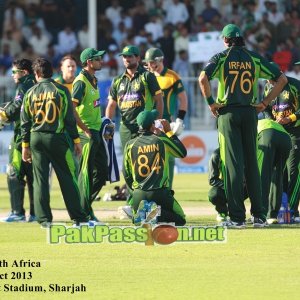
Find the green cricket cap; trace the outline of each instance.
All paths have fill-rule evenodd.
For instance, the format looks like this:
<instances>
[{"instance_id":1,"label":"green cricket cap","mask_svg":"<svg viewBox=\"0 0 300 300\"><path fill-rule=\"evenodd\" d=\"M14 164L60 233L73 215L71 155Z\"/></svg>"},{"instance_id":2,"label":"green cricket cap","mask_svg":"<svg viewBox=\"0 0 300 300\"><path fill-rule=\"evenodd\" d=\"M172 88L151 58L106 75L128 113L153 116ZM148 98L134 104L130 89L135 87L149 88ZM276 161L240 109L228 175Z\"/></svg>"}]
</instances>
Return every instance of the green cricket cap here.
<instances>
[{"instance_id":1,"label":"green cricket cap","mask_svg":"<svg viewBox=\"0 0 300 300\"><path fill-rule=\"evenodd\" d=\"M270 62L270 64L277 68L279 70L280 70L280 66L276 63L274 62Z\"/></svg>"},{"instance_id":2,"label":"green cricket cap","mask_svg":"<svg viewBox=\"0 0 300 300\"><path fill-rule=\"evenodd\" d=\"M164 58L164 55L162 51L158 48L150 48L146 51L145 55L145 59L142 61L147 62L159 60Z\"/></svg>"},{"instance_id":3,"label":"green cricket cap","mask_svg":"<svg viewBox=\"0 0 300 300\"><path fill-rule=\"evenodd\" d=\"M86 49L82 51L80 55L80 59L81 63L85 63L87 60L92 59L96 57L102 56L107 52L104 50L97 50L93 48L86 48Z\"/></svg>"},{"instance_id":4,"label":"green cricket cap","mask_svg":"<svg viewBox=\"0 0 300 300\"><path fill-rule=\"evenodd\" d=\"M126 55L130 56L131 55L139 56L140 54L139 48L137 46L131 45L127 45L129 46L124 47L122 51L119 55L119 56Z\"/></svg>"},{"instance_id":5,"label":"green cricket cap","mask_svg":"<svg viewBox=\"0 0 300 300\"><path fill-rule=\"evenodd\" d=\"M230 38L237 37L242 37L242 34L240 28L234 24L229 24L225 26L222 31L222 37Z\"/></svg>"},{"instance_id":6,"label":"green cricket cap","mask_svg":"<svg viewBox=\"0 0 300 300\"><path fill-rule=\"evenodd\" d=\"M155 109L151 111L145 110L139 113L137 117L137 123L139 126L140 127L144 129L148 129L153 124L155 120L158 116L158 111Z\"/></svg>"}]
</instances>

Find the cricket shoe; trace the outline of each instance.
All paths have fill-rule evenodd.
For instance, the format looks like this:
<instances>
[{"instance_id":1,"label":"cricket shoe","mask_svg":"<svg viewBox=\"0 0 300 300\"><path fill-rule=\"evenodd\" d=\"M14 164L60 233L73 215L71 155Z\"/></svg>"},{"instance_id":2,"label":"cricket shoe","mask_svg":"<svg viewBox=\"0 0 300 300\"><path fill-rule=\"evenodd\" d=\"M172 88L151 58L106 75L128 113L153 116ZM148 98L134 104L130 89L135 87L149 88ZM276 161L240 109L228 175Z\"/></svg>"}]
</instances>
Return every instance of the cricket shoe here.
<instances>
[{"instance_id":1,"label":"cricket shoe","mask_svg":"<svg viewBox=\"0 0 300 300\"><path fill-rule=\"evenodd\" d=\"M40 223L41 228L45 228L46 229L51 227L52 223L52 222L45 221L45 222Z\"/></svg>"},{"instance_id":2,"label":"cricket shoe","mask_svg":"<svg viewBox=\"0 0 300 300\"><path fill-rule=\"evenodd\" d=\"M7 217L1 220L3 222L25 222L26 220L26 219L25 215L20 214L10 213Z\"/></svg>"},{"instance_id":3,"label":"cricket shoe","mask_svg":"<svg viewBox=\"0 0 300 300\"><path fill-rule=\"evenodd\" d=\"M121 220L127 218L132 219L133 215L133 212L131 206L127 205L128 206L122 206L118 207L118 212L120 216L120 218Z\"/></svg>"},{"instance_id":4,"label":"cricket shoe","mask_svg":"<svg viewBox=\"0 0 300 300\"><path fill-rule=\"evenodd\" d=\"M159 206L153 201L142 200L139 204L139 206L137 212L133 217L133 221L136 226L140 226L143 223L148 223L155 224L157 221L157 216L160 215L160 210L161 212L160 206Z\"/></svg>"},{"instance_id":5,"label":"cricket shoe","mask_svg":"<svg viewBox=\"0 0 300 300\"><path fill-rule=\"evenodd\" d=\"M274 224L278 224L278 219L276 218L271 218L267 219L267 224L271 225Z\"/></svg>"},{"instance_id":6,"label":"cricket shoe","mask_svg":"<svg viewBox=\"0 0 300 300\"><path fill-rule=\"evenodd\" d=\"M218 223L224 222L228 220L228 216L224 213L218 213L216 219Z\"/></svg>"},{"instance_id":7,"label":"cricket shoe","mask_svg":"<svg viewBox=\"0 0 300 300\"><path fill-rule=\"evenodd\" d=\"M247 219L246 223L249 224L253 224L254 222L254 218L252 215L251 217Z\"/></svg>"},{"instance_id":8,"label":"cricket shoe","mask_svg":"<svg viewBox=\"0 0 300 300\"><path fill-rule=\"evenodd\" d=\"M142 225L140 224L145 221L146 217L147 203L148 201L145 200L141 200L138 207L137 212L133 214L133 221L134 225L138 226Z\"/></svg>"},{"instance_id":9,"label":"cricket shoe","mask_svg":"<svg viewBox=\"0 0 300 300\"><path fill-rule=\"evenodd\" d=\"M105 223L101 222L98 218L96 222L96 220L89 220L87 224L88 224L89 227L93 227L97 225L105 225Z\"/></svg>"},{"instance_id":10,"label":"cricket shoe","mask_svg":"<svg viewBox=\"0 0 300 300\"><path fill-rule=\"evenodd\" d=\"M261 228L266 227L268 226L267 222L262 220L262 219L255 217L254 216L253 227L256 228Z\"/></svg>"},{"instance_id":11,"label":"cricket shoe","mask_svg":"<svg viewBox=\"0 0 300 300\"><path fill-rule=\"evenodd\" d=\"M5 217L0 219L0 222L6 222L7 219L13 215L15 214L12 212L11 212Z\"/></svg>"},{"instance_id":12,"label":"cricket shoe","mask_svg":"<svg viewBox=\"0 0 300 300\"><path fill-rule=\"evenodd\" d=\"M72 228L81 228L81 226L89 226L89 222L75 222L72 226Z\"/></svg>"},{"instance_id":13,"label":"cricket shoe","mask_svg":"<svg viewBox=\"0 0 300 300\"><path fill-rule=\"evenodd\" d=\"M293 217L292 219L293 223L300 223L300 217L299 216L297 217Z\"/></svg>"},{"instance_id":14,"label":"cricket shoe","mask_svg":"<svg viewBox=\"0 0 300 300\"><path fill-rule=\"evenodd\" d=\"M160 215L161 211L161 207L156 204L156 203L152 201L147 203L147 207L145 223L157 224L157 217Z\"/></svg>"},{"instance_id":15,"label":"cricket shoe","mask_svg":"<svg viewBox=\"0 0 300 300\"><path fill-rule=\"evenodd\" d=\"M36 216L32 215L31 214L28 218L27 222L30 222L28 223L32 222L36 222L37 220Z\"/></svg>"},{"instance_id":16,"label":"cricket shoe","mask_svg":"<svg viewBox=\"0 0 300 300\"><path fill-rule=\"evenodd\" d=\"M105 193L103 197L103 201L112 201L111 193L107 192L109 193Z\"/></svg>"},{"instance_id":17,"label":"cricket shoe","mask_svg":"<svg viewBox=\"0 0 300 300\"><path fill-rule=\"evenodd\" d=\"M227 228L240 229L245 229L246 227L246 226L245 222L235 222L231 220L227 220L227 221L221 223L221 225L227 227Z\"/></svg>"}]
</instances>

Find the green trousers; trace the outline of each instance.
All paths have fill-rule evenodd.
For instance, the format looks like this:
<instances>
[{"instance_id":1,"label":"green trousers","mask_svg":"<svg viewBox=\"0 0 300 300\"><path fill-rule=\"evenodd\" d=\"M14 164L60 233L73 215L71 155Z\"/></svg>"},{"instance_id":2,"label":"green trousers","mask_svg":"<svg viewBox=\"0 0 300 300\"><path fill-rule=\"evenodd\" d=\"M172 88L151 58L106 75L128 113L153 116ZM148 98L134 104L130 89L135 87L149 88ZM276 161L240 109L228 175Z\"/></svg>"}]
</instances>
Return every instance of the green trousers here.
<instances>
[{"instance_id":1,"label":"green trousers","mask_svg":"<svg viewBox=\"0 0 300 300\"><path fill-rule=\"evenodd\" d=\"M80 160L79 167L79 183L81 196L81 200L82 206L87 214L89 215L92 220L96 220L92 207L92 203L95 199L102 188L106 183L108 176L107 156L105 148L104 143L100 135L99 131L94 130L90 130L93 137L89 138L84 134L80 134L81 142L83 146L82 156Z\"/></svg>"},{"instance_id":2,"label":"green trousers","mask_svg":"<svg viewBox=\"0 0 300 300\"><path fill-rule=\"evenodd\" d=\"M211 187L208 193L208 198L210 202L214 205L216 210L219 214L223 214L228 215L228 212L227 201L224 189L222 187L214 186L212 187Z\"/></svg>"},{"instance_id":3,"label":"green trousers","mask_svg":"<svg viewBox=\"0 0 300 300\"><path fill-rule=\"evenodd\" d=\"M288 134L271 128L260 132L258 136L258 147L257 156L259 167L262 186L262 197L264 213L269 218L277 218L278 212L280 208L283 190L283 177L285 165L291 149L291 140Z\"/></svg>"},{"instance_id":4,"label":"green trousers","mask_svg":"<svg viewBox=\"0 0 300 300\"><path fill-rule=\"evenodd\" d=\"M7 170L7 182L10 195L11 209L14 213L21 215L25 215L24 202L25 187L27 184L28 193L30 208L29 212L31 216L35 215L34 209L33 192L33 179L32 164L22 161L22 152L21 141L17 142L14 141L15 138L13 138L9 146L9 162Z\"/></svg>"},{"instance_id":5,"label":"green trousers","mask_svg":"<svg viewBox=\"0 0 300 300\"><path fill-rule=\"evenodd\" d=\"M228 106L219 109L218 126L219 136L220 152L222 163L222 172L224 180L225 191L228 204L229 215L232 221L239 222L244 222L246 218L246 211L244 203L244 175L251 204L251 211L254 217L258 217L265 220L266 216L264 216L261 195L261 185L256 152L257 150L257 114L255 108L251 106L241 107Z\"/></svg>"},{"instance_id":6,"label":"green trousers","mask_svg":"<svg viewBox=\"0 0 300 300\"><path fill-rule=\"evenodd\" d=\"M120 139L121 141L122 153L124 153L125 146L127 142L128 141L138 136L138 129L137 125L133 125L129 128L122 123L121 122L119 129ZM130 187L126 184L128 192L129 192L129 197L127 200L128 205L132 205L132 187Z\"/></svg>"},{"instance_id":7,"label":"green trousers","mask_svg":"<svg viewBox=\"0 0 300 300\"><path fill-rule=\"evenodd\" d=\"M39 223L48 222L52 222L53 218L50 206L49 181L49 164L51 163L55 171L62 193L67 210L71 219L77 222L85 222L89 219L83 210L80 204L80 196L73 157L66 135L63 133L57 133L57 134L41 132L32 132L31 135L30 145L32 153L32 163L34 179L34 201L36 217Z\"/></svg>"},{"instance_id":8,"label":"green trousers","mask_svg":"<svg viewBox=\"0 0 300 300\"><path fill-rule=\"evenodd\" d=\"M161 216L158 217L158 222L171 222L175 223L175 225L179 226L183 226L186 222L184 213L180 205L174 197L173 194L175 193L171 190L166 188L163 188L155 190L144 191L140 189L135 189L133 192L133 199L132 206L134 211L136 212L138 208L139 204L142 200L153 201L161 206Z\"/></svg>"},{"instance_id":9,"label":"green trousers","mask_svg":"<svg viewBox=\"0 0 300 300\"><path fill-rule=\"evenodd\" d=\"M286 128L291 138L292 143L292 147L289 156L287 160L286 176L286 180L287 186L285 190L288 195L290 208L294 211L294 216L299 218L299 210L300 188L300 126L292 128Z\"/></svg>"},{"instance_id":10,"label":"green trousers","mask_svg":"<svg viewBox=\"0 0 300 300\"><path fill-rule=\"evenodd\" d=\"M120 140L121 140L122 152L124 152L125 146L127 142L128 141L138 136L138 129L137 125L132 125L130 128L126 126L122 123L121 123L119 128Z\"/></svg>"}]
</instances>

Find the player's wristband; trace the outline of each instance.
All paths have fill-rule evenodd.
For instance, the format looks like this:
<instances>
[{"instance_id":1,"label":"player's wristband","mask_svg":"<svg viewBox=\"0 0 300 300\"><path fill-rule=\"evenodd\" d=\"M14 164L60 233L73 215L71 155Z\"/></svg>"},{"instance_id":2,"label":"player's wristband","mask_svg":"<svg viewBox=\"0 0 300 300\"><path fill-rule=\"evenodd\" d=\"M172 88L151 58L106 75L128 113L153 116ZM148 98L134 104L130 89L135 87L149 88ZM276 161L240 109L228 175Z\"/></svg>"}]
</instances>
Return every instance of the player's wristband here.
<instances>
[{"instance_id":1,"label":"player's wristband","mask_svg":"<svg viewBox=\"0 0 300 300\"><path fill-rule=\"evenodd\" d=\"M29 142L22 142L22 148L28 148L30 146Z\"/></svg>"},{"instance_id":2,"label":"player's wristband","mask_svg":"<svg viewBox=\"0 0 300 300\"><path fill-rule=\"evenodd\" d=\"M181 118L179 119L184 120L185 114L186 116L186 111L184 110L179 110L177 116L177 118Z\"/></svg>"},{"instance_id":3,"label":"player's wristband","mask_svg":"<svg viewBox=\"0 0 300 300\"><path fill-rule=\"evenodd\" d=\"M80 138L77 138L73 140L74 144L79 144L80 142Z\"/></svg>"},{"instance_id":4,"label":"player's wristband","mask_svg":"<svg viewBox=\"0 0 300 300\"><path fill-rule=\"evenodd\" d=\"M293 115L288 116L291 120L291 122L295 122L297 120L297 116L295 114L291 114Z\"/></svg>"},{"instance_id":5,"label":"player's wristband","mask_svg":"<svg viewBox=\"0 0 300 300\"><path fill-rule=\"evenodd\" d=\"M174 136L174 135L173 131L170 131L166 133L167 137L169 137L169 138L173 136Z\"/></svg>"},{"instance_id":6,"label":"player's wristband","mask_svg":"<svg viewBox=\"0 0 300 300\"><path fill-rule=\"evenodd\" d=\"M264 101L261 102L263 105L265 109L267 107L267 103L266 105Z\"/></svg>"},{"instance_id":7,"label":"player's wristband","mask_svg":"<svg viewBox=\"0 0 300 300\"><path fill-rule=\"evenodd\" d=\"M3 110L1 111L0 112L0 117L3 122L5 122L9 119L8 118L5 111Z\"/></svg>"},{"instance_id":8,"label":"player's wristband","mask_svg":"<svg viewBox=\"0 0 300 300\"><path fill-rule=\"evenodd\" d=\"M206 101L208 105L210 105L214 103L213 97L212 96L208 96L210 97L205 98L205 102Z\"/></svg>"}]
</instances>

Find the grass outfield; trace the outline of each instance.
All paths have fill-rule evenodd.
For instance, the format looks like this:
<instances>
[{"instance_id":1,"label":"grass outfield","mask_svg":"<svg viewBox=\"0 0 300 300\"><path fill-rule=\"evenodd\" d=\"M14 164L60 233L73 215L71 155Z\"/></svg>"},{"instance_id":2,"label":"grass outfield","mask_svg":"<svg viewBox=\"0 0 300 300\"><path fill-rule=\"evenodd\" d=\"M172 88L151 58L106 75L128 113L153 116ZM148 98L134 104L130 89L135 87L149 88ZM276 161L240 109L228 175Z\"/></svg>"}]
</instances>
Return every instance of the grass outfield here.
<instances>
[{"instance_id":1,"label":"grass outfield","mask_svg":"<svg viewBox=\"0 0 300 300\"><path fill-rule=\"evenodd\" d=\"M161 246L147 247L140 243L127 243L113 244L109 243L89 244L62 244L52 245L47 242L47 229L42 229L36 224L20 223L16 224L0 223L0 299L127 299L274 299L299 299L300 257L300 228L296 226L275 226L263 229L228 230L227 243L176 243L169 246ZM201 210L209 211L211 207L206 199L208 187L206 175L177 175L174 184L177 198L184 207L199 210L200 214L186 217L189 224L214 224L215 213L201 215ZM84 284L86 291L72 294L66 292L52 292L48 290L49 283L61 286ZM0 175L0 213L6 213L9 209L5 175ZM42 286L47 292L5 292L9 284L16 286ZM60 209L64 207L56 181L54 180L51 203L53 208ZM125 202L100 202L95 203L96 212L101 213L104 208L114 209ZM41 267L12 267L12 262L22 260L41 263ZM104 221L113 224L129 224L128 222L109 218ZM31 271L32 279L10 279L13 275L21 277L30 275ZM107 186L101 195L111 188ZM9 267L4 267L6 261Z\"/></svg>"}]
</instances>

